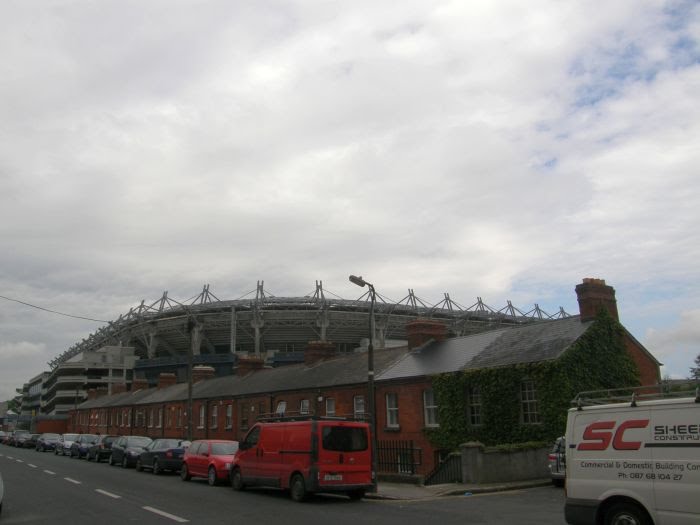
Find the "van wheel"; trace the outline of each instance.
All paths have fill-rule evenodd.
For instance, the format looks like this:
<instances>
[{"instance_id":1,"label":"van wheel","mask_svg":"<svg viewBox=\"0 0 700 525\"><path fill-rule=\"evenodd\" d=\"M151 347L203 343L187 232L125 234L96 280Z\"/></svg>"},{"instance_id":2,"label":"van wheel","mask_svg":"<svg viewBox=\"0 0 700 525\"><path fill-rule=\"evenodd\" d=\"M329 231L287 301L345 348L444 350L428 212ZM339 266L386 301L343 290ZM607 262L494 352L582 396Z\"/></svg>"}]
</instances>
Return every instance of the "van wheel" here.
<instances>
[{"instance_id":1,"label":"van wheel","mask_svg":"<svg viewBox=\"0 0 700 525\"><path fill-rule=\"evenodd\" d=\"M180 472L180 476L182 481L187 481L191 480L191 476L189 473L186 463L183 463Z\"/></svg>"},{"instance_id":2,"label":"van wheel","mask_svg":"<svg viewBox=\"0 0 700 525\"><path fill-rule=\"evenodd\" d=\"M233 490L239 491L244 490L245 486L243 482L241 473L239 467L233 470L231 477L231 483Z\"/></svg>"},{"instance_id":3,"label":"van wheel","mask_svg":"<svg viewBox=\"0 0 700 525\"><path fill-rule=\"evenodd\" d=\"M350 499L351 500L356 501L362 499L365 495L365 490L361 489L350 491L347 494Z\"/></svg>"},{"instance_id":4,"label":"van wheel","mask_svg":"<svg viewBox=\"0 0 700 525\"><path fill-rule=\"evenodd\" d=\"M307 494L303 477L299 474L295 474L292 478L290 484L290 494L292 499L297 502L303 502L306 498Z\"/></svg>"},{"instance_id":5,"label":"van wheel","mask_svg":"<svg viewBox=\"0 0 700 525\"><path fill-rule=\"evenodd\" d=\"M608 509L605 513L604 520L604 525L652 525L645 511L636 505L631 503L626 503L624 502L615 504Z\"/></svg>"}]
</instances>

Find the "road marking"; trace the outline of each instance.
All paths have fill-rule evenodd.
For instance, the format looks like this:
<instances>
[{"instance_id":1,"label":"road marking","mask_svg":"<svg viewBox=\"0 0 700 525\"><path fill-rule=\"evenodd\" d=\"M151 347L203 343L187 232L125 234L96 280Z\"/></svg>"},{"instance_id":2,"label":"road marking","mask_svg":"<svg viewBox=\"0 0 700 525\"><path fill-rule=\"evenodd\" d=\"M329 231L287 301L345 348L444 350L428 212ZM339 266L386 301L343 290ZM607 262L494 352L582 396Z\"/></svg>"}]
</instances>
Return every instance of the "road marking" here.
<instances>
[{"instance_id":1,"label":"road marking","mask_svg":"<svg viewBox=\"0 0 700 525\"><path fill-rule=\"evenodd\" d=\"M16 462L20 463L24 463L24 461L20 459L16 459Z\"/></svg>"},{"instance_id":2,"label":"road marking","mask_svg":"<svg viewBox=\"0 0 700 525\"><path fill-rule=\"evenodd\" d=\"M72 483L77 484L83 484L80 481L72 479L73 478L64 477L64 481L65 480Z\"/></svg>"},{"instance_id":3,"label":"road marking","mask_svg":"<svg viewBox=\"0 0 700 525\"><path fill-rule=\"evenodd\" d=\"M28 466L32 468L37 468L37 466L33 464L29 463L28 462Z\"/></svg>"},{"instance_id":4,"label":"road marking","mask_svg":"<svg viewBox=\"0 0 700 525\"><path fill-rule=\"evenodd\" d=\"M111 493L101 489L95 489L96 492L115 499L119 499L122 497L118 495Z\"/></svg>"},{"instance_id":5,"label":"road marking","mask_svg":"<svg viewBox=\"0 0 700 525\"><path fill-rule=\"evenodd\" d=\"M48 470L44 470L44 472L51 475L55 475L56 473L52 471Z\"/></svg>"},{"instance_id":6,"label":"road marking","mask_svg":"<svg viewBox=\"0 0 700 525\"><path fill-rule=\"evenodd\" d=\"M7 459L12 460L15 458L11 456L7 456L6 455Z\"/></svg>"},{"instance_id":7,"label":"road marking","mask_svg":"<svg viewBox=\"0 0 700 525\"><path fill-rule=\"evenodd\" d=\"M190 521L188 520L168 513L152 507L148 506L144 506L143 509L156 514L170 519L179 523L186 523Z\"/></svg>"}]
</instances>

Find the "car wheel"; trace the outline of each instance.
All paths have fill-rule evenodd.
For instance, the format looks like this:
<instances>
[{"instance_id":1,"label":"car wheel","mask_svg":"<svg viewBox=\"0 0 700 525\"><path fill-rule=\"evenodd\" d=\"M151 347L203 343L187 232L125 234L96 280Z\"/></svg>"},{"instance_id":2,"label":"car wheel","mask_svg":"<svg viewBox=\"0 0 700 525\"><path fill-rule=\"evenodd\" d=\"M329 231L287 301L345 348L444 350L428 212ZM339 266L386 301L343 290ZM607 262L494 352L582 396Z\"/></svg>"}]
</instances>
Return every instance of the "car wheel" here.
<instances>
[{"instance_id":1,"label":"car wheel","mask_svg":"<svg viewBox=\"0 0 700 525\"><path fill-rule=\"evenodd\" d=\"M140 458L138 458L135 467L136 471L141 472L143 471L143 466Z\"/></svg>"},{"instance_id":2,"label":"car wheel","mask_svg":"<svg viewBox=\"0 0 700 525\"><path fill-rule=\"evenodd\" d=\"M121 463L121 467L126 469L127 467L128 469L128 460L126 454L125 454L122 459Z\"/></svg>"},{"instance_id":3,"label":"car wheel","mask_svg":"<svg viewBox=\"0 0 700 525\"><path fill-rule=\"evenodd\" d=\"M292 478L290 484L290 495L293 500L297 502L301 502L305 500L307 496L304 479L300 474L295 474Z\"/></svg>"},{"instance_id":4,"label":"car wheel","mask_svg":"<svg viewBox=\"0 0 700 525\"><path fill-rule=\"evenodd\" d=\"M180 472L180 476L182 481L187 481L191 480L191 476L190 474L186 463L183 463Z\"/></svg>"},{"instance_id":5,"label":"car wheel","mask_svg":"<svg viewBox=\"0 0 700 525\"><path fill-rule=\"evenodd\" d=\"M243 482L241 472L239 468L235 468L232 472L231 477L231 483L233 490L239 491L244 490L245 486Z\"/></svg>"},{"instance_id":6,"label":"car wheel","mask_svg":"<svg viewBox=\"0 0 700 525\"><path fill-rule=\"evenodd\" d=\"M152 469L152 473L155 475L160 475L162 472L157 459L154 459Z\"/></svg>"},{"instance_id":7,"label":"car wheel","mask_svg":"<svg viewBox=\"0 0 700 525\"><path fill-rule=\"evenodd\" d=\"M636 505L631 503L622 502L611 506L604 514L604 525L652 525L645 511Z\"/></svg>"},{"instance_id":8,"label":"car wheel","mask_svg":"<svg viewBox=\"0 0 700 525\"><path fill-rule=\"evenodd\" d=\"M110 457L108 459L108 464L111 466L115 465L114 464L114 460L112 455L110 455Z\"/></svg>"},{"instance_id":9,"label":"car wheel","mask_svg":"<svg viewBox=\"0 0 700 525\"><path fill-rule=\"evenodd\" d=\"M91 460L91 458L89 452L88 452L85 457L86 461L90 462Z\"/></svg>"},{"instance_id":10,"label":"car wheel","mask_svg":"<svg viewBox=\"0 0 700 525\"><path fill-rule=\"evenodd\" d=\"M208 472L207 480L209 485L213 486L217 485L218 482L215 468L213 465L209 467Z\"/></svg>"}]
</instances>

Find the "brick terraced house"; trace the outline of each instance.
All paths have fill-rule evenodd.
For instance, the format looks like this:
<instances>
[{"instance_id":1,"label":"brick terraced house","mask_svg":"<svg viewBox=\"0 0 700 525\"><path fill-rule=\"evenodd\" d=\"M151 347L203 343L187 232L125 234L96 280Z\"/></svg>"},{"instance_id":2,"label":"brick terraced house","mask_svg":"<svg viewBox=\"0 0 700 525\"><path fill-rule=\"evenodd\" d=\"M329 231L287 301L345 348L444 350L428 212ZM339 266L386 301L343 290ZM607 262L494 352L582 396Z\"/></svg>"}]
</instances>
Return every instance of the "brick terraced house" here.
<instances>
[{"instance_id":1,"label":"brick terraced house","mask_svg":"<svg viewBox=\"0 0 700 525\"><path fill-rule=\"evenodd\" d=\"M440 462L445 453L456 449L461 442L478 440L491 445L553 439L563 432L567 408L577 391L660 383L659 363L618 321L614 289L599 279L586 279L576 287L580 310L579 316L510 327L503 327L463 337L450 337L446 324L430 319L417 319L406 324L407 346L374 351L376 415L380 473L428 475ZM269 369L257 358L240 358L232 376L214 377L214 369L196 366L193 372L192 409L188 414L188 383L177 383L174 374L161 374L156 388L147 388L146 382L133 381L130 391L118 392L115 384L110 395L97 389L69 415L68 431L161 437L187 437L191 417L192 439L241 439L258 416L274 413L364 417L371 410L367 402L367 354L336 354L333 342L311 341L305 354L305 362Z\"/></svg>"}]
</instances>

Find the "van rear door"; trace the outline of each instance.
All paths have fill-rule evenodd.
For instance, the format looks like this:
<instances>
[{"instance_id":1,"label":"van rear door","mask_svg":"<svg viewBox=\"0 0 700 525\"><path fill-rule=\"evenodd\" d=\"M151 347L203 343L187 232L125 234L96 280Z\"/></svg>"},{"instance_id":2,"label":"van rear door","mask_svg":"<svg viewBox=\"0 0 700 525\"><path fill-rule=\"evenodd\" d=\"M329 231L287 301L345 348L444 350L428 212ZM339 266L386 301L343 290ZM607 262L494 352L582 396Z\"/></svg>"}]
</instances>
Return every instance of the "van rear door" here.
<instances>
[{"instance_id":1,"label":"van rear door","mask_svg":"<svg viewBox=\"0 0 700 525\"><path fill-rule=\"evenodd\" d=\"M318 422L318 480L320 488L336 485L368 485L372 484L370 438L368 425L360 423L344 422Z\"/></svg>"}]
</instances>

